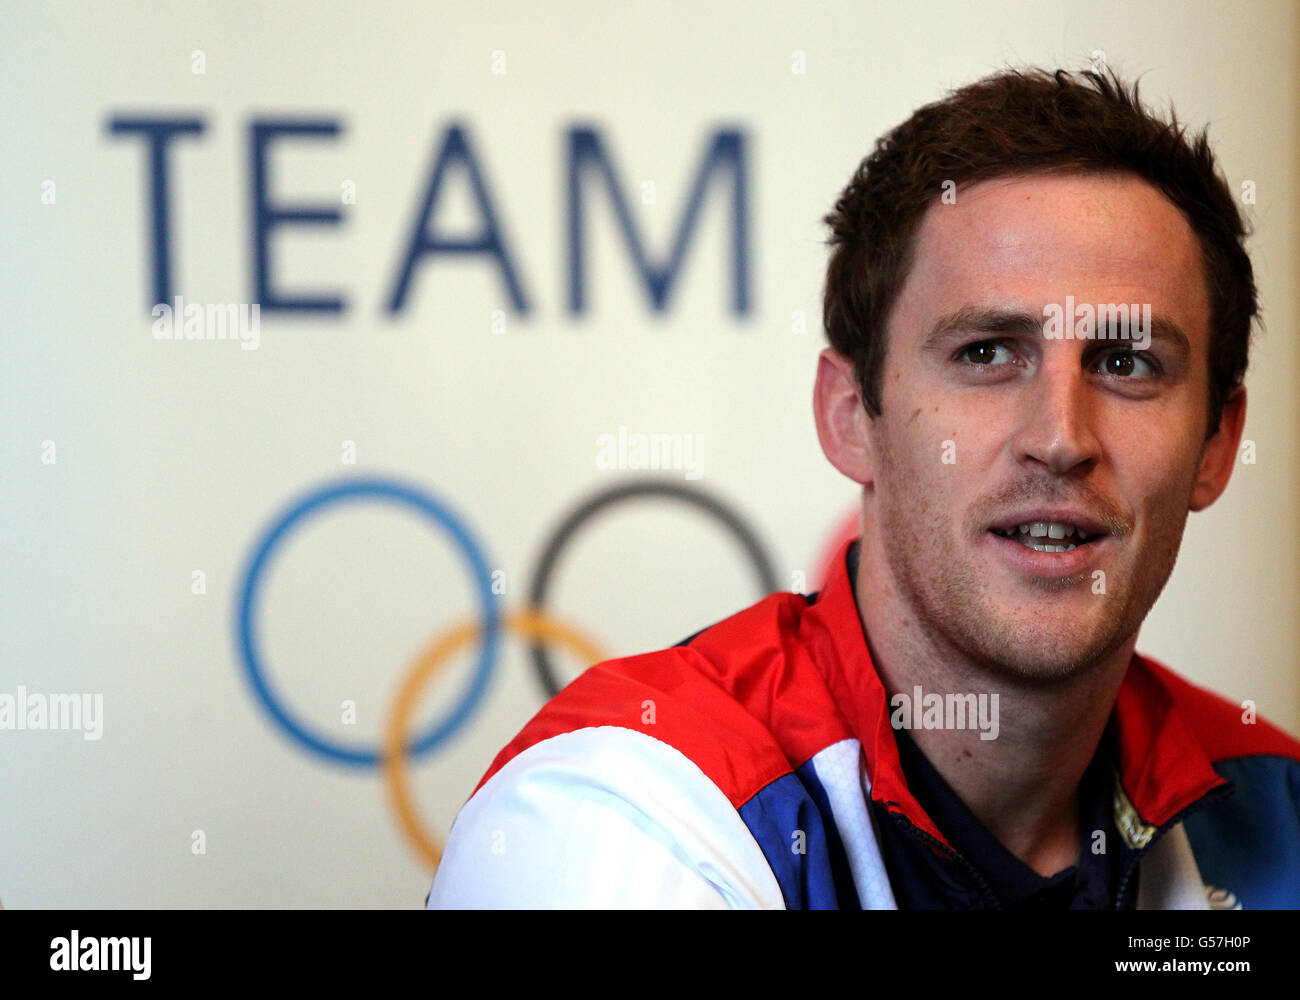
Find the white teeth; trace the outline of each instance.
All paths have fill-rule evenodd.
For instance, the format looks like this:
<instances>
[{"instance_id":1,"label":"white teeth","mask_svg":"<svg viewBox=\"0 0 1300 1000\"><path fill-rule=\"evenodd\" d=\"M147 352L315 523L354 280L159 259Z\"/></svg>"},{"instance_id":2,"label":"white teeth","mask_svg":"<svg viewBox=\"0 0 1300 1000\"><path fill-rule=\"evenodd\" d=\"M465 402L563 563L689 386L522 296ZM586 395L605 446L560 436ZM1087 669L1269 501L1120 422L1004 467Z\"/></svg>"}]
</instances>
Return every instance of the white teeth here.
<instances>
[{"instance_id":1,"label":"white teeth","mask_svg":"<svg viewBox=\"0 0 1300 1000\"><path fill-rule=\"evenodd\" d=\"M1035 542L1032 542L1027 545L1037 551L1046 552L1067 552L1079 547L1074 544L1061 546Z\"/></svg>"},{"instance_id":2,"label":"white teeth","mask_svg":"<svg viewBox=\"0 0 1300 1000\"><path fill-rule=\"evenodd\" d=\"M1070 537L1077 534L1081 540L1086 540L1085 533L1078 529L1074 525L1062 522L1029 522L1018 526L1019 533L1024 534L1028 533L1033 537L1050 537L1054 539L1061 539Z\"/></svg>"},{"instance_id":3,"label":"white teeth","mask_svg":"<svg viewBox=\"0 0 1300 1000\"><path fill-rule=\"evenodd\" d=\"M1071 524L1063 522L1046 522L1039 521L1022 523L1010 529L993 529L1005 537L1018 538L1022 543L1038 551L1059 552L1067 552L1092 539L1085 532ZM1063 545L1050 544L1037 539L1048 539L1057 540L1071 539L1070 543Z\"/></svg>"}]
</instances>

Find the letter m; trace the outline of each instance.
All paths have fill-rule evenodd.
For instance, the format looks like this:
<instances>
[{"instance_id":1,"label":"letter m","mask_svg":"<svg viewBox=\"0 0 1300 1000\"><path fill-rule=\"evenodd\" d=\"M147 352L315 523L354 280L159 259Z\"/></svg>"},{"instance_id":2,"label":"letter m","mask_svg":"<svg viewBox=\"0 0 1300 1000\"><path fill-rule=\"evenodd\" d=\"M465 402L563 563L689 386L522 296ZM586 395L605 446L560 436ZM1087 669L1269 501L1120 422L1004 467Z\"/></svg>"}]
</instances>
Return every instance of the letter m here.
<instances>
[{"instance_id":1,"label":"letter m","mask_svg":"<svg viewBox=\"0 0 1300 1000\"><path fill-rule=\"evenodd\" d=\"M127 970L131 968L131 939L127 937L119 937L117 938L102 938L102 947L101 969L116 971Z\"/></svg>"},{"instance_id":2,"label":"letter m","mask_svg":"<svg viewBox=\"0 0 1300 1000\"><path fill-rule=\"evenodd\" d=\"M53 694L50 699L49 718L50 729L73 730L81 729L82 713L82 699L80 694Z\"/></svg>"},{"instance_id":3,"label":"letter m","mask_svg":"<svg viewBox=\"0 0 1300 1000\"><path fill-rule=\"evenodd\" d=\"M239 304L208 303L207 307L208 339L239 339Z\"/></svg>"},{"instance_id":4,"label":"letter m","mask_svg":"<svg viewBox=\"0 0 1300 1000\"><path fill-rule=\"evenodd\" d=\"M947 698L947 724L957 730L963 730L969 728L976 728L977 711L977 696L972 693L948 693Z\"/></svg>"},{"instance_id":5,"label":"letter m","mask_svg":"<svg viewBox=\"0 0 1300 1000\"><path fill-rule=\"evenodd\" d=\"M731 174L731 236L732 312L742 316L750 311L749 281L747 163L745 134L738 130L716 130L705 154L677 228L667 262L660 266L650 261L611 160L596 129L579 127L569 130L568 199L569 310L577 315L586 311L586 218L584 198L585 179L592 170L600 176L610 197L618 225L655 311L664 312L674 283L677 278L712 175Z\"/></svg>"}]
</instances>

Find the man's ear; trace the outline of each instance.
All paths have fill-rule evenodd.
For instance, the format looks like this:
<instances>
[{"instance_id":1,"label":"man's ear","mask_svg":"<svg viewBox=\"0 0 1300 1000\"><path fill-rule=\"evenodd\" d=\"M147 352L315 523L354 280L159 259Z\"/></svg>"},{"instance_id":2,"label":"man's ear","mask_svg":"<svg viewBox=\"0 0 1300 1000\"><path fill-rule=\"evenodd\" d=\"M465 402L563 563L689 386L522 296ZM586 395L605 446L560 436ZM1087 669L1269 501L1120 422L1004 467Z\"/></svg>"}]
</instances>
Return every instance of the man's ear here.
<instances>
[{"instance_id":1,"label":"man's ear","mask_svg":"<svg viewBox=\"0 0 1300 1000\"><path fill-rule=\"evenodd\" d=\"M813 399L818 438L825 454L833 466L850 479L862 485L870 485L874 478L874 459L871 436L871 420L864 406L851 361L831 348L826 348L820 354Z\"/></svg>"},{"instance_id":2,"label":"man's ear","mask_svg":"<svg viewBox=\"0 0 1300 1000\"><path fill-rule=\"evenodd\" d=\"M1206 442L1202 455L1200 467L1189 505L1190 511L1199 511L1211 505L1222 493L1226 487L1235 464L1243 431L1246 411L1246 388L1240 385L1229 397L1225 404L1218 429Z\"/></svg>"}]
</instances>

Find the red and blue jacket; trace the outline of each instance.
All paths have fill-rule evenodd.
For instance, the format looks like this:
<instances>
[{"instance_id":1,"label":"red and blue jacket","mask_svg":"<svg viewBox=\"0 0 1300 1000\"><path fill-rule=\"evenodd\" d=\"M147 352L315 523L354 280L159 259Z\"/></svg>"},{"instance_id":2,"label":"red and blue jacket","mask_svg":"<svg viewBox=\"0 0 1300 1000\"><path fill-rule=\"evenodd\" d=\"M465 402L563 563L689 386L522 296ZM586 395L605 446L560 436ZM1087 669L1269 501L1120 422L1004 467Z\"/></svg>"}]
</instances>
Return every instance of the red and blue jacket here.
<instances>
[{"instance_id":1,"label":"red and blue jacket","mask_svg":"<svg viewBox=\"0 0 1300 1000\"><path fill-rule=\"evenodd\" d=\"M882 856L877 821L886 812L939 851L956 851L910 791L902 771L886 693L871 662L845 561L847 542L822 592L810 596L779 592L698 633L677 647L595 664L549 701L496 758L455 820L427 903L431 907L897 908L895 889ZM1139 863L1137 908L1300 908L1300 742L1234 704L1135 653L1110 716L1115 756L1115 827Z\"/></svg>"}]
</instances>

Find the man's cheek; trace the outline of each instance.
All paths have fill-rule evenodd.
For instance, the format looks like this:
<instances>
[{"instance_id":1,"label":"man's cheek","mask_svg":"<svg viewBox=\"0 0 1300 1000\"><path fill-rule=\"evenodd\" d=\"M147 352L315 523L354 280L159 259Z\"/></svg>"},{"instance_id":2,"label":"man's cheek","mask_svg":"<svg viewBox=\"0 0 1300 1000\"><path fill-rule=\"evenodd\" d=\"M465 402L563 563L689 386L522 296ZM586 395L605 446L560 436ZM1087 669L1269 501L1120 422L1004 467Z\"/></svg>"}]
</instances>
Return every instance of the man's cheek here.
<instances>
[{"instance_id":1,"label":"man's cheek","mask_svg":"<svg viewBox=\"0 0 1300 1000\"><path fill-rule=\"evenodd\" d=\"M961 435L951 424L933 419L938 414L925 414L933 418L928 421L918 420L908 442L913 485L924 497L923 507L928 511L929 516L947 520L957 512L956 498L960 496L963 480L970 476L970 456Z\"/></svg>"},{"instance_id":2,"label":"man's cheek","mask_svg":"<svg viewBox=\"0 0 1300 1000\"><path fill-rule=\"evenodd\" d=\"M914 493L919 490L929 491L933 487L936 470L941 463L940 445L926 429L912 424L894 438L890 445L891 461L896 478L906 487L905 492Z\"/></svg>"},{"instance_id":3,"label":"man's cheek","mask_svg":"<svg viewBox=\"0 0 1300 1000\"><path fill-rule=\"evenodd\" d=\"M952 419L944 419L940 413L934 413L918 431L912 444L913 451L927 472L927 480L942 484L954 481L962 470L970 465L972 443Z\"/></svg>"}]
</instances>

